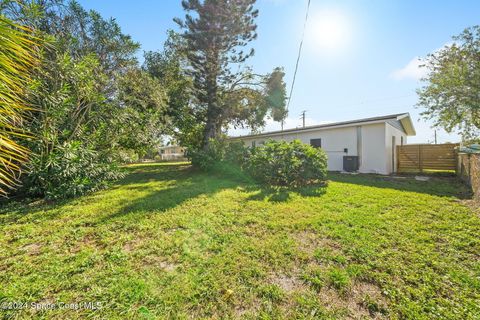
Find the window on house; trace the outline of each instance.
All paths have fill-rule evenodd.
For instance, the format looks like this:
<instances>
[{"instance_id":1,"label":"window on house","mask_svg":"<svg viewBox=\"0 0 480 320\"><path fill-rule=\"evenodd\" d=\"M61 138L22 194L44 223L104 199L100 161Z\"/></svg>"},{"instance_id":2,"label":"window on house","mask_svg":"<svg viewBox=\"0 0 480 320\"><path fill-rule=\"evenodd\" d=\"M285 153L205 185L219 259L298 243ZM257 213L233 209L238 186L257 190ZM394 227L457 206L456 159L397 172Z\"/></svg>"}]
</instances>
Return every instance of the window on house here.
<instances>
[{"instance_id":1,"label":"window on house","mask_svg":"<svg viewBox=\"0 0 480 320\"><path fill-rule=\"evenodd\" d=\"M159 153L164 154L165 152L165 150L163 149L159 151L161 152Z\"/></svg>"},{"instance_id":2,"label":"window on house","mask_svg":"<svg viewBox=\"0 0 480 320\"><path fill-rule=\"evenodd\" d=\"M255 141L252 141L251 145L253 146L251 147L255 147L256 145Z\"/></svg>"},{"instance_id":3,"label":"window on house","mask_svg":"<svg viewBox=\"0 0 480 320\"><path fill-rule=\"evenodd\" d=\"M321 140L320 138L316 139L310 139L310 145L316 148L320 148L322 147Z\"/></svg>"}]
</instances>

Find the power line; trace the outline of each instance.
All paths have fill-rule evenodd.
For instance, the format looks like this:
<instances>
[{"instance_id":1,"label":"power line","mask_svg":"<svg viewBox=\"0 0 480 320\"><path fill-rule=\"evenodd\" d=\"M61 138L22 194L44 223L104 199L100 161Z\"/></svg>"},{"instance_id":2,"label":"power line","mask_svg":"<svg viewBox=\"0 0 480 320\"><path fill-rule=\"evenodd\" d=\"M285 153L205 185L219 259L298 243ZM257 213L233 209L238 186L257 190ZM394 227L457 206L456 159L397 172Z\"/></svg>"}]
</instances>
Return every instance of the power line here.
<instances>
[{"instance_id":1,"label":"power line","mask_svg":"<svg viewBox=\"0 0 480 320\"><path fill-rule=\"evenodd\" d=\"M300 59L302 50L305 32L308 19L310 4L311 0L308 0L307 7L304 24L302 34L301 41L299 47L296 63L292 82L290 90L290 92L287 104L287 112L288 112L291 99L292 96L297 73Z\"/></svg>"}]
</instances>

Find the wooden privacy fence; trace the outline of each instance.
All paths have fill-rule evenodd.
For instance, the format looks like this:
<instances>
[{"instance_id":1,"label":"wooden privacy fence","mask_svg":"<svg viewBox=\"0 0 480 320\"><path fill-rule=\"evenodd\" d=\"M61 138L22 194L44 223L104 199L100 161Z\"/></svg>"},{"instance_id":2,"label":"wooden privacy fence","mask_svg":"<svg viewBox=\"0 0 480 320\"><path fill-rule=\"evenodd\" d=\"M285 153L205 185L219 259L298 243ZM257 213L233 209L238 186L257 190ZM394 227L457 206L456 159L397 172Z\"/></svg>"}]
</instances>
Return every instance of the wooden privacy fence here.
<instances>
[{"instance_id":1,"label":"wooden privacy fence","mask_svg":"<svg viewBox=\"0 0 480 320\"><path fill-rule=\"evenodd\" d=\"M457 154L456 149L459 144L417 144L413 145L409 145L397 146L397 171L417 171L421 172L424 170L456 170L457 164Z\"/></svg>"},{"instance_id":2,"label":"wooden privacy fence","mask_svg":"<svg viewBox=\"0 0 480 320\"><path fill-rule=\"evenodd\" d=\"M471 187L474 195L474 199L480 199L480 153L459 153L458 158L457 170L457 174L465 183Z\"/></svg>"}]
</instances>

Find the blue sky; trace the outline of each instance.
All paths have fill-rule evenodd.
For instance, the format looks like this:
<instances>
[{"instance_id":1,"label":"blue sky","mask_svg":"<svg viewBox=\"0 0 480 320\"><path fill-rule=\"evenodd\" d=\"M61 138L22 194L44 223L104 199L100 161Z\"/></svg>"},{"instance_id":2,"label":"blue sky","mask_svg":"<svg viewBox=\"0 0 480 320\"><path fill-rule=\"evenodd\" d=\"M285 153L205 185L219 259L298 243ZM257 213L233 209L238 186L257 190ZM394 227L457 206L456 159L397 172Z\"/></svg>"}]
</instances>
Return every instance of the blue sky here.
<instances>
[{"instance_id":1,"label":"blue sky","mask_svg":"<svg viewBox=\"0 0 480 320\"><path fill-rule=\"evenodd\" d=\"M451 42L451 36L458 34L466 27L479 24L480 1L405 1L355 0L349 1L311 0L310 15L301 59L286 126L293 127L301 125L300 112L307 109L307 125L403 112L411 112L417 131L417 136L409 138L409 143L433 141L433 131L430 127L431 123L423 121L419 115L421 110L414 107L417 100L415 91L421 84L417 78L422 75L415 60ZM259 73L266 73L278 66L284 67L288 89L292 80L298 48L301 37L307 0L257 0L257 7L260 11L258 21L258 38L253 44L257 54L247 62ZM154 0L118 1L79 0L84 7L98 11L105 17L115 17L124 32L140 43L143 50L161 50L168 29L177 29L172 17L184 17L180 0ZM458 136L438 130L439 142L458 141ZM268 123L266 130L277 129L279 124Z\"/></svg>"}]
</instances>

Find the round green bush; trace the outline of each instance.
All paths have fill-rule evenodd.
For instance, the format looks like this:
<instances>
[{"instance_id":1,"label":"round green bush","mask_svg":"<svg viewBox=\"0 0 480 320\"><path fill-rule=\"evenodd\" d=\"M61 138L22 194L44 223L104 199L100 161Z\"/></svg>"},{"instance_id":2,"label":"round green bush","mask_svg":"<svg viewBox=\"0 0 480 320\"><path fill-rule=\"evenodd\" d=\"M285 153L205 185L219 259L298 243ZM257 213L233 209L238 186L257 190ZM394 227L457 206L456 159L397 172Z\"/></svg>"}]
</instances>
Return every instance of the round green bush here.
<instances>
[{"instance_id":1,"label":"round green bush","mask_svg":"<svg viewBox=\"0 0 480 320\"><path fill-rule=\"evenodd\" d=\"M291 142L268 140L264 145L252 148L250 154L245 160L243 167L253 178L261 182L279 186L301 186L320 181L325 180L327 172L327 154L321 149L312 147L297 140Z\"/></svg>"}]
</instances>

